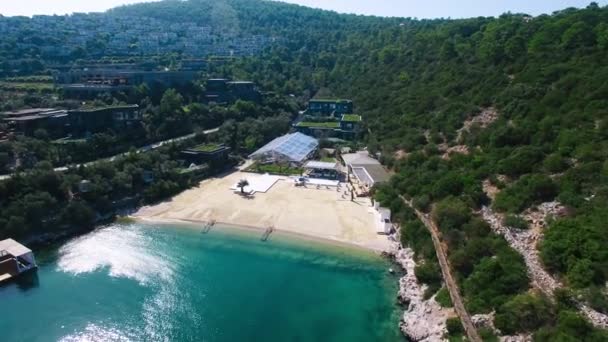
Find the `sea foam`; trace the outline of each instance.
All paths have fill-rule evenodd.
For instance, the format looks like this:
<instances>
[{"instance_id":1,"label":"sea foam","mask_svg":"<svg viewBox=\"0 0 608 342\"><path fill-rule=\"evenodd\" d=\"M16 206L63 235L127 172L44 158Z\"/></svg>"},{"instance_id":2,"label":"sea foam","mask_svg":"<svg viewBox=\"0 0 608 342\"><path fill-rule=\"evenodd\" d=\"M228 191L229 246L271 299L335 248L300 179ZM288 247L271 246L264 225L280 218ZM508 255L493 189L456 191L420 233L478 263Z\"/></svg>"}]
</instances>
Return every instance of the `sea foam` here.
<instances>
[{"instance_id":1,"label":"sea foam","mask_svg":"<svg viewBox=\"0 0 608 342\"><path fill-rule=\"evenodd\" d=\"M154 245L159 242L148 236L139 228L132 226L109 226L95 231L82 237L73 240L64 245L59 251L58 269L62 271L74 274L90 273L103 268L108 268L110 276L133 279L142 284L160 280L164 282L170 282L173 277L174 269L170 257L161 253L166 248Z\"/></svg>"}]
</instances>

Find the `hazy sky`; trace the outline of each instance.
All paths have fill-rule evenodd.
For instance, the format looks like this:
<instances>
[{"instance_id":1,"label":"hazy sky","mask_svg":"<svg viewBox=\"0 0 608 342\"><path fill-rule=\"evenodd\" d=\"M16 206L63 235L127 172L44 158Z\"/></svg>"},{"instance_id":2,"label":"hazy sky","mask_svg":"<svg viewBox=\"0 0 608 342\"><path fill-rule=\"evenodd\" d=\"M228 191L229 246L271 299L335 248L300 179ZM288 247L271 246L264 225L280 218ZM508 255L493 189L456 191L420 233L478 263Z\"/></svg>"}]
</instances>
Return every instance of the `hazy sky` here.
<instances>
[{"instance_id":1,"label":"hazy sky","mask_svg":"<svg viewBox=\"0 0 608 342\"><path fill-rule=\"evenodd\" d=\"M507 11L516 12L522 12L535 15L569 7L586 7L592 0L459 0L321 0L285 0L285 2L296 3L308 6L334 10L341 12L387 16L415 17L422 18L449 17L455 18L481 16L493 16L501 14ZM0 0L0 14L7 16L16 15L48 14L62 14L76 12L102 11L119 5L145 1L139 0ZM608 0L599 0L598 3L603 6L608 5Z\"/></svg>"}]
</instances>

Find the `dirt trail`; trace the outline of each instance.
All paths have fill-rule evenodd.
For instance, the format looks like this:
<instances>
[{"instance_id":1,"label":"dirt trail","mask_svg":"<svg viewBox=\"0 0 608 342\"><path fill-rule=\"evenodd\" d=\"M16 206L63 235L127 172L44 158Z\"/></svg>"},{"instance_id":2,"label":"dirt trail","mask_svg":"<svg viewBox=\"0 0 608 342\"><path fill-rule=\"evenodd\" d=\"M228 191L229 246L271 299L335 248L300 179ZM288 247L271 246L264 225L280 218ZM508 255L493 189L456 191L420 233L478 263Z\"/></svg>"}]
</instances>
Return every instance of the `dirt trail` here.
<instances>
[{"instance_id":1,"label":"dirt trail","mask_svg":"<svg viewBox=\"0 0 608 342\"><path fill-rule=\"evenodd\" d=\"M412 208L418 217L428 229L431 234L433 242L439 262L444 280L454 306L456 312L460 318L466 334L469 340L473 342L481 342L482 340L477 331L470 316L465 307L457 284L452 275L450 266L448 261L446 248L442 243L440 231L435 222L427 215L414 208L411 202L406 200L403 196L400 196L404 203Z\"/></svg>"}]
</instances>

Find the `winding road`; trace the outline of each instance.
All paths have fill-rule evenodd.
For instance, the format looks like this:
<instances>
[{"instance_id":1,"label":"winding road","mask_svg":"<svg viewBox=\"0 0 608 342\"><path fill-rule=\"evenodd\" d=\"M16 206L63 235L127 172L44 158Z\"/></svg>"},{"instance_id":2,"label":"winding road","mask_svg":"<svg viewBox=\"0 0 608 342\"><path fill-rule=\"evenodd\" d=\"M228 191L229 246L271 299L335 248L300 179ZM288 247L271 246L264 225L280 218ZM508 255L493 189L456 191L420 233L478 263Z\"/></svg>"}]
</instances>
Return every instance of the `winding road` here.
<instances>
[{"instance_id":1,"label":"winding road","mask_svg":"<svg viewBox=\"0 0 608 342\"><path fill-rule=\"evenodd\" d=\"M415 208L412 203L400 195L403 202L414 210L417 216L427 228L431 234L434 246L445 283L456 312L460 318L466 334L469 340L473 342L481 342L482 340L475 327L469 314L464 305L458 285L453 276L450 267L447 256L447 247L441 242L441 233L437 225L428 215L423 213Z\"/></svg>"}]
</instances>

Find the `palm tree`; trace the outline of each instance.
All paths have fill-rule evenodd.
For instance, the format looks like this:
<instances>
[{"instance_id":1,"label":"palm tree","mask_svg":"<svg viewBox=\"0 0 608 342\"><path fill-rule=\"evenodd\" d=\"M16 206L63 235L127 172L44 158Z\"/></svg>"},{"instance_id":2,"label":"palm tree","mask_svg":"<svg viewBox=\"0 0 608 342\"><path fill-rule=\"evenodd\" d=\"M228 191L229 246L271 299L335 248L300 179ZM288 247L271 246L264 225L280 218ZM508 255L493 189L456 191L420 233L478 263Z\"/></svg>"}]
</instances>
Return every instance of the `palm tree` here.
<instances>
[{"instance_id":1,"label":"palm tree","mask_svg":"<svg viewBox=\"0 0 608 342\"><path fill-rule=\"evenodd\" d=\"M369 195L371 199L372 206L376 205L375 204L375 195L377 191L377 188L375 184L370 188L369 193Z\"/></svg>"},{"instance_id":2,"label":"palm tree","mask_svg":"<svg viewBox=\"0 0 608 342\"><path fill-rule=\"evenodd\" d=\"M244 193L244 187L245 187L249 185L249 182L245 179L243 179L238 182L237 187L239 187L241 191L241 193Z\"/></svg>"}]
</instances>

